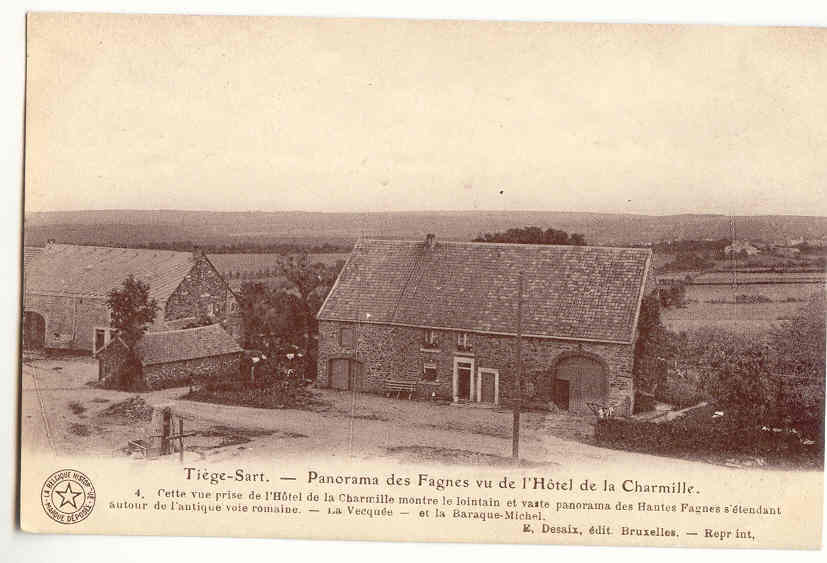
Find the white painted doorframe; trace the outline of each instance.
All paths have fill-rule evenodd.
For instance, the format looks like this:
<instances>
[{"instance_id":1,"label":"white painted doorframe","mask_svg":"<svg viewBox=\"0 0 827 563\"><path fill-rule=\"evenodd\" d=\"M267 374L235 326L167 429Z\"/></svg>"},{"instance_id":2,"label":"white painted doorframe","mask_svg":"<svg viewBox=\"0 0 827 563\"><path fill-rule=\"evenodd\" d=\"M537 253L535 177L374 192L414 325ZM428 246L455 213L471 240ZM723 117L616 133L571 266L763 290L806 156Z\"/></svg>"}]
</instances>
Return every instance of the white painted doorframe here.
<instances>
[{"instance_id":1,"label":"white painted doorframe","mask_svg":"<svg viewBox=\"0 0 827 563\"><path fill-rule=\"evenodd\" d=\"M455 356L453 363L452 394L454 403L459 401L458 392L458 367L460 363L466 364L470 364L469 399L470 401L474 401L475 389L474 381L475 367L474 358L469 357Z\"/></svg>"},{"instance_id":2,"label":"white painted doorframe","mask_svg":"<svg viewBox=\"0 0 827 563\"><path fill-rule=\"evenodd\" d=\"M477 371L476 380L476 392L477 402L481 402L482 395L481 392L481 384L484 373L493 374L494 376L494 405L499 405L499 372L497 369L480 367Z\"/></svg>"}]
</instances>

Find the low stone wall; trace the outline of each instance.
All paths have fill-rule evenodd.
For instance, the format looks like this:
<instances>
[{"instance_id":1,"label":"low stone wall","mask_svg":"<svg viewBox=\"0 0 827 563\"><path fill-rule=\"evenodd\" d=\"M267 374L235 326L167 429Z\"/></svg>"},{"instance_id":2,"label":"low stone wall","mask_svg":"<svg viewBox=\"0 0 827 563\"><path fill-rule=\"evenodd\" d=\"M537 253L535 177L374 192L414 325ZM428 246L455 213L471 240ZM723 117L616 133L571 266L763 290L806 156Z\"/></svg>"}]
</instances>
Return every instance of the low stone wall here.
<instances>
[{"instance_id":1,"label":"low stone wall","mask_svg":"<svg viewBox=\"0 0 827 563\"><path fill-rule=\"evenodd\" d=\"M191 381L219 376L238 377L241 353L223 355L147 366L143 367L144 382L150 389L157 389L189 385Z\"/></svg>"}]
</instances>

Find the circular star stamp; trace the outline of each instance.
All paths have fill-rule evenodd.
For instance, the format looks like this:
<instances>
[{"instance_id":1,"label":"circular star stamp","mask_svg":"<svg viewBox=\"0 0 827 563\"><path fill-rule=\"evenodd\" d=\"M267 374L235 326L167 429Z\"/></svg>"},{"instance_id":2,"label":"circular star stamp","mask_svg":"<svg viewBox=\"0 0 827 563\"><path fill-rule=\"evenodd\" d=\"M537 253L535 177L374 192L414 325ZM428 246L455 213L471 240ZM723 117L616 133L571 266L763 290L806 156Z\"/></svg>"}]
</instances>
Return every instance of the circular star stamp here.
<instances>
[{"instance_id":1,"label":"circular star stamp","mask_svg":"<svg viewBox=\"0 0 827 563\"><path fill-rule=\"evenodd\" d=\"M48 477L44 483L41 493L41 503L47 515L53 520L61 524L75 524L85 519L93 510L96 498L95 490L90 479L82 472L71 469L64 469L55 472Z\"/></svg>"}]
</instances>

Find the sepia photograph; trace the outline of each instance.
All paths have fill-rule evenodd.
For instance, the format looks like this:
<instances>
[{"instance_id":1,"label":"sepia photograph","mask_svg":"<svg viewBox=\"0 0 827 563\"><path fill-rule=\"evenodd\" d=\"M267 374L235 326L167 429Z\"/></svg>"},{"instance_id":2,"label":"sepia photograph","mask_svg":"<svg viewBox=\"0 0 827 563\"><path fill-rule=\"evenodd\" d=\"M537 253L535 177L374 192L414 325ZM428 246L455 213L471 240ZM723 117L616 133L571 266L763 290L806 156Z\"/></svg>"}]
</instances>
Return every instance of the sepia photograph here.
<instances>
[{"instance_id":1,"label":"sepia photograph","mask_svg":"<svg viewBox=\"0 0 827 563\"><path fill-rule=\"evenodd\" d=\"M113 14L31 12L26 19L25 170L20 320L20 505L22 529L35 532L710 547L819 549L822 539L827 255L827 33L824 28L692 25Z\"/></svg>"}]
</instances>

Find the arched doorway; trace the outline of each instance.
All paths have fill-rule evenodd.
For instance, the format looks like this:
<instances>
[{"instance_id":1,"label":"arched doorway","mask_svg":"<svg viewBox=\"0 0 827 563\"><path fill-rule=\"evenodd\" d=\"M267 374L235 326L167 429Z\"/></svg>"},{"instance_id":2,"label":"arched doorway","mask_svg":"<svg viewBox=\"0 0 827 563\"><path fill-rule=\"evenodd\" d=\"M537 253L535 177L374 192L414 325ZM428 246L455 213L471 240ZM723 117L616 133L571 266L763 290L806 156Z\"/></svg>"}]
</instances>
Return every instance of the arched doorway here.
<instances>
[{"instance_id":1,"label":"arched doorway","mask_svg":"<svg viewBox=\"0 0 827 563\"><path fill-rule=\"evenodd\" d=\"M588 414L592 412L587 403L594 403L602 406L607 404L608 394L608 374L602 363L596 358L583 354L573 354L561 358L556 364L553 372L554 376L552 383L552 399L558 408L578 414Z\"/></svg>"},{"instance_id":2,"label":"arched doorway","mask_svg":"<svg viewBox=\"0 0 827 563\"><path fill-rule=\"evenodd\" d=\"M23 348L29 350L35 350L45 348L45 318L39 313L32 311L25 311L23 315Z\"/></svg>"}]
</instances>

